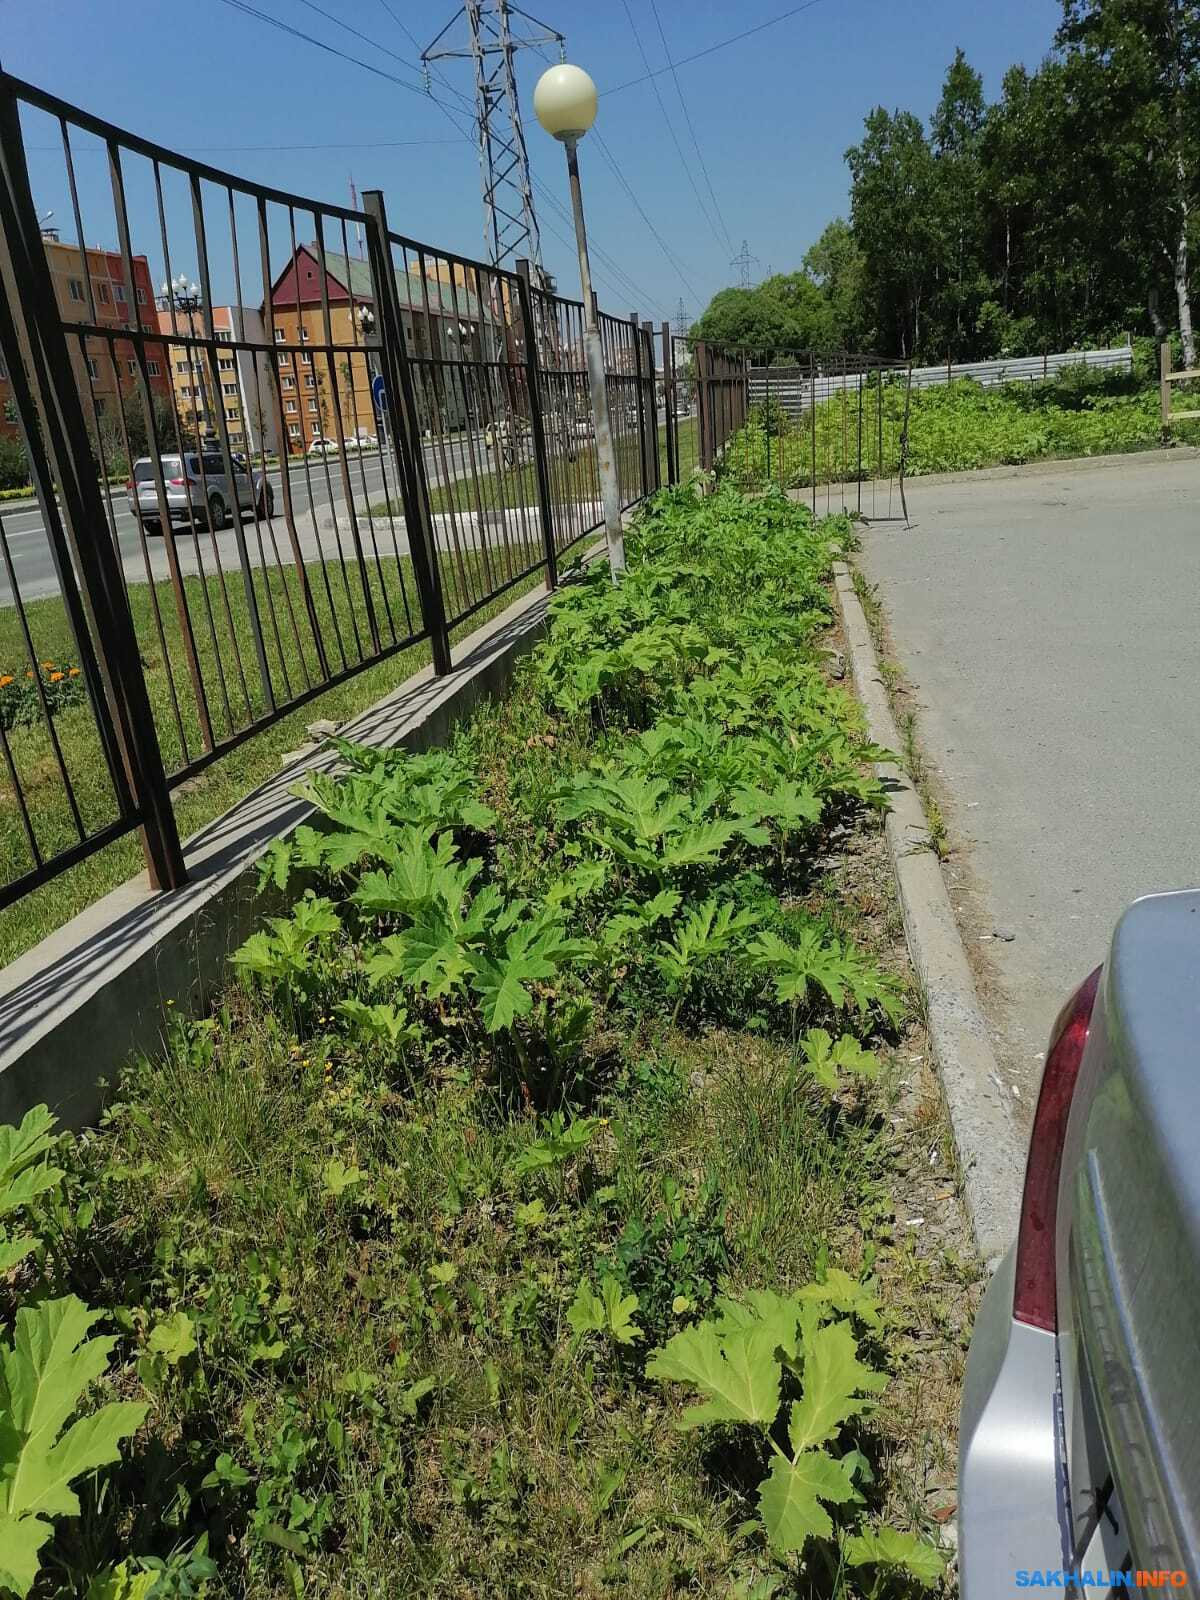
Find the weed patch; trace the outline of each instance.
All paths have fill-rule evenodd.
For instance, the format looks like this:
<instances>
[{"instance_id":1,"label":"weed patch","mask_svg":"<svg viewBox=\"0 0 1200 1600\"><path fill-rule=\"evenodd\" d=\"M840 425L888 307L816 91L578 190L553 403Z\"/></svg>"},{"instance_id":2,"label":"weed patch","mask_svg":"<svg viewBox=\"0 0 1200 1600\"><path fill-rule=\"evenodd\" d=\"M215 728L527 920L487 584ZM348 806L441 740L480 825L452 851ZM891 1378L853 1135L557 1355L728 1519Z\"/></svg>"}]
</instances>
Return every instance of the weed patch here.
<instances>
[{"instance_id":1,"label":"weed patch","mask_svg":"<svg viewBox=\"0 0 1200 1600\"><path fill-rule=\"evenodd\" d=\"M704 499L679 490L654 500L629 538L629 569L620 588L593 572L555 597L549 633L502 704L483 708L446 749L417 756L343 747L344 774L306 782L326 822L273 847L262 874L292 905L249 937L214 1013L175 1022L162 1059L132 1063L98 1131L56 1141L40 1119L10 1169L5 1326L70 1313L76 1343L98 1317L84 1386L60 1389L61 1424L80 1407L98 1442L75 1491L47 1505L18 1572L12 1526L0 1525L0 1583L21 1594L321 1596L617 1594L898 1595L941 1583L944 1564L920 1490L911 1491L903 1335L913 1314L880 1267L893 1256L896 1057L912 998L877 893L832 874L854 840L875 837L884 800L856 704L824 675L830 567L850 531L773 495L750 501L727 487Z\"/></svg>"}]
</instances>

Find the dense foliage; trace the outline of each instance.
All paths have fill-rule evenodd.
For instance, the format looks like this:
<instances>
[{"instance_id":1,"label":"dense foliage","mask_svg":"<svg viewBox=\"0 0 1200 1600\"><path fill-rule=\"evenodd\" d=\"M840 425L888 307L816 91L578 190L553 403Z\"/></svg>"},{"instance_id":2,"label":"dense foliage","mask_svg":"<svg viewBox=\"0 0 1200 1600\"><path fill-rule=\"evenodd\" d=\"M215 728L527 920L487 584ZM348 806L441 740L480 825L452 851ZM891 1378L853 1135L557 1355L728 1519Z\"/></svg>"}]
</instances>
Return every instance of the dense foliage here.
<instances>
[{"instance_id":1,"label":"dense foliage","mask_svg":"<svg viewBox=\"0 0 1200 1600\"><path fill-rule=\"evenodd\" d=\"M836 325L830 344L936 361L1067 349L1132 332L1162 338L1179 329L1187 367L1195 366L1191 321L1200 197L1200 7L1195 0L1066 0L1051 52L1035 72L1016 64L1005 74L999 100L988 106L980 77L958 50L927 127L912 110L877 107L866 116L862 139L846 153L851 177L850 221L835 220L804 259L804 273ZM740 300L744 320L725 336L760 349L758 293L767 300L770 284ZM696 331L715 339L707 312ZM821 327L815 306L805 326Z\"/></svg>"},{"instance_id":2,"label":"dense foliage","mask_svg":"<svg viewBox=\"0 0 1200 1600\"><path fill-rule=\"evenodd\" d=\"M877 1430L889 1382L889 1328L862 1228L881 1137L879 1055L903 1011L902 989L814 889L814 862L837 830L884 804L854 703L822 671L829 563L849 532L775 496L747 502L727 486L703 501L681 490L657 498L629 543L630 569L618 589L598 570L555 597L551 628L507 702L481 711L449 750L413 756L342 746L346 771L304 785L323 819L268 854L261 885L277 906L234 956L238 976L211 1017L176 1024L164 1058L131 1068L100 1132L52 1144L44 1116L8 1133L11 1223L1 1375L15 1411L53 1344L60 1351L37 1449L52 1455L75 1437L80 1485L20 1501L0 1525L0 1588L91 1596L494 1594L901 1591L939 1579L941 1558L889 1496ZM84 1338L102 1310L113 1335Z\"/></svg>"},{"instance_id":3,"label":"dense foliage","mask_svg":"<svg viewBox=\"0 0 1200 1600\"><path fill-rule=\"evenodd\" d=\"M1033 384L1021 383L985 388L968 379L911 392L905 472L911 476L1049 459L1109 454L1154 447L1162 442L1158 392L1131 378L1069 368L1060 380ZM775 406L766 418L758 408L726 449L720 470L744 490L772 482L786 488L812 484L814 459L817 483L853 481L859 472L859 412L853 391L844 399L838 394L795 421ZM864 469L885 477L897 474L905 412L904 382L899 379L864 391L861 419ZM1176 425L1172 433L1179 442L1200 443L1200 426L1185 421ZM882 441L882 460L876 453L876 439Z\"/></svg>"}]
</instances>

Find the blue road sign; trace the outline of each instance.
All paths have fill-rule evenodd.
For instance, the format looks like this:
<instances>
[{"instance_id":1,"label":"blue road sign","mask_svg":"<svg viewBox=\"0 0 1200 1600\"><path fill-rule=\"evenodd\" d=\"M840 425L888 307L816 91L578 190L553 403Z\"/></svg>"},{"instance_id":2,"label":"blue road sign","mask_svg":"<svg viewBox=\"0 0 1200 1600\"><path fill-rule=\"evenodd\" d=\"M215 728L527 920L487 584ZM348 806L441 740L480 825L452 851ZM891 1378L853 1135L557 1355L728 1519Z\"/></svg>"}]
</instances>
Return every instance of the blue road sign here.
<instances>
[{"instance_id":1,"label":"blue road sign","mask_svg":"<svg viewBox=\"0 0 1200 1600\"><path fill-rule=\"evenodd\" d=\"M388 408L388 400L386 382L384 374L376 374L371 380L371 392L374 406L377 416L382 417Z\"/></svg>"}]
</instances>

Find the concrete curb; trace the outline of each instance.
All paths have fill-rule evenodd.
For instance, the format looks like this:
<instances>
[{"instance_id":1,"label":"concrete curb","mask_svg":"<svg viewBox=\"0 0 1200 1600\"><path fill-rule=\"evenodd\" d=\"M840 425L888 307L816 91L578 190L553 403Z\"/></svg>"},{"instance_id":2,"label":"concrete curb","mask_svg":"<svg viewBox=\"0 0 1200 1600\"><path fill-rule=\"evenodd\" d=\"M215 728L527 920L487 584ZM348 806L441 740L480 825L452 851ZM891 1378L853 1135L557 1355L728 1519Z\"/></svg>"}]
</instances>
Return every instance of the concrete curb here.
<instances>
[{"instance_id":1,"label":"concrete curb","mask_svg":"<svg viewBox=\"0 0 1200 1600\"><path fill-rule=\"evenodd\" d=\"M1142 462L1163 465L1171 463L1193 462L1200 458L1200 447L1178 445L1169 447L1152 447L1102 455L1061 457L1045 457L1029 462L929 474L909 474L904 481L909 491L924 485L941 485L959 482L982 482L1058 472L1071 474L1091 470L1109 469Z\"/></svg>"},{"instance_id":2,"label":"concrete curb","mask_svg":"<svg viewBox=\"0 0 1200 1600\"><path fill-rule=\"evenodd\" d=\"M897 879L908 948L926 999L929 1042L940 1075L964 1181L966 1205L979 1254L991 1270L1015 1238L1026 1147L1013 1122L959 930L956 923L937 856L929 846L929 830L921 800L903 770L895 763L879 763L875 769L891 791L885 834ZM846 564L834 566L835 586L855 688L865 711L871 740L887 749L899 749L900 740L880 674L872 638Z\"/></svg>"}]
</instances>

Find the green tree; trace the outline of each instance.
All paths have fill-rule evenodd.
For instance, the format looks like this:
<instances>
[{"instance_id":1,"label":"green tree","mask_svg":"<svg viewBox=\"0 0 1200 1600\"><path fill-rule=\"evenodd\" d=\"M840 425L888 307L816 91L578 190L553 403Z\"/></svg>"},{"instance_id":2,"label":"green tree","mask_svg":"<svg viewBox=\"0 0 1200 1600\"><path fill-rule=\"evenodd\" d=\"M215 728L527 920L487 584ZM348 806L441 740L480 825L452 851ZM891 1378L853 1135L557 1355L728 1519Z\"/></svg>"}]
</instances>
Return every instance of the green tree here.
<instances>
[{"instance_id":1,"label":"green tree","mask_svg":"<svg viewBox=\"0 0 1200 1600\"><path fill-rule=\"evenodd\" d=\"M832 348L836 342L835 319L827 299L807 271L775 275L751 289L729 288L718 292L691 331L696 338L738 347L760 354Z\"/></svg>"},{"instance_id":2,"label":"green tree","mask_svg":"<svg viewBox=\"0 0 1200 1600\"><path fill-rule=\"evenodd\" d=\"M973 355L979 309L989 295L990 285L984 263L983 184L982 148L986 113L982 81L959 47L945 77L941 98L931 120L930 134L935 163L938 258L934 264L936 287L930 315L930 338L936 338L938 349L960 356Z\"/></svg>"},{"instance_id":3,"label":"green tree","mask_svg":"<svg viewBox=\"0 0 1200 1600\"><path fill-rule=\"evenodd\" d=\"M875 332L864 298L864 260L850 225L841 217L830 222L804 256L802 265L819 286L832 314L835 344L847 349L858 349L871 344Z\"/></svg>"},{"instance_id":4,"label":"green tree","mask_svg":"<svg viewBox=\"0 0 1200 1600\"><path fill-rule=\"evenodd\" d=\"M866 116L863 140L845 153L851 174L851 226L862 257L865 295L874 309L874 322L883 348L908 356L922 348L930 300L935 289L941 252L936 162L919 120L909 111L888 112L879 106Z\"/></svg>"},{"instance_id":5,"label":"green tree","mask_svg":"<svg viewBox=\"0 0 1200 1600\"><path fill-rule=\"evenodd\" d=\"M1084 150L1099 179L1090 195L1095 231L1115 230L1118 237L1131 242L1144 297L1153 314L1154 297L1165 267L1173 290L1186 365L1196 364L1190 293L1190 234L1198 197L1200 106L1200 7L1195 0L1064 0L1063 20L1056 39L1069 79Z\"/></svg>"}]
</instances>

